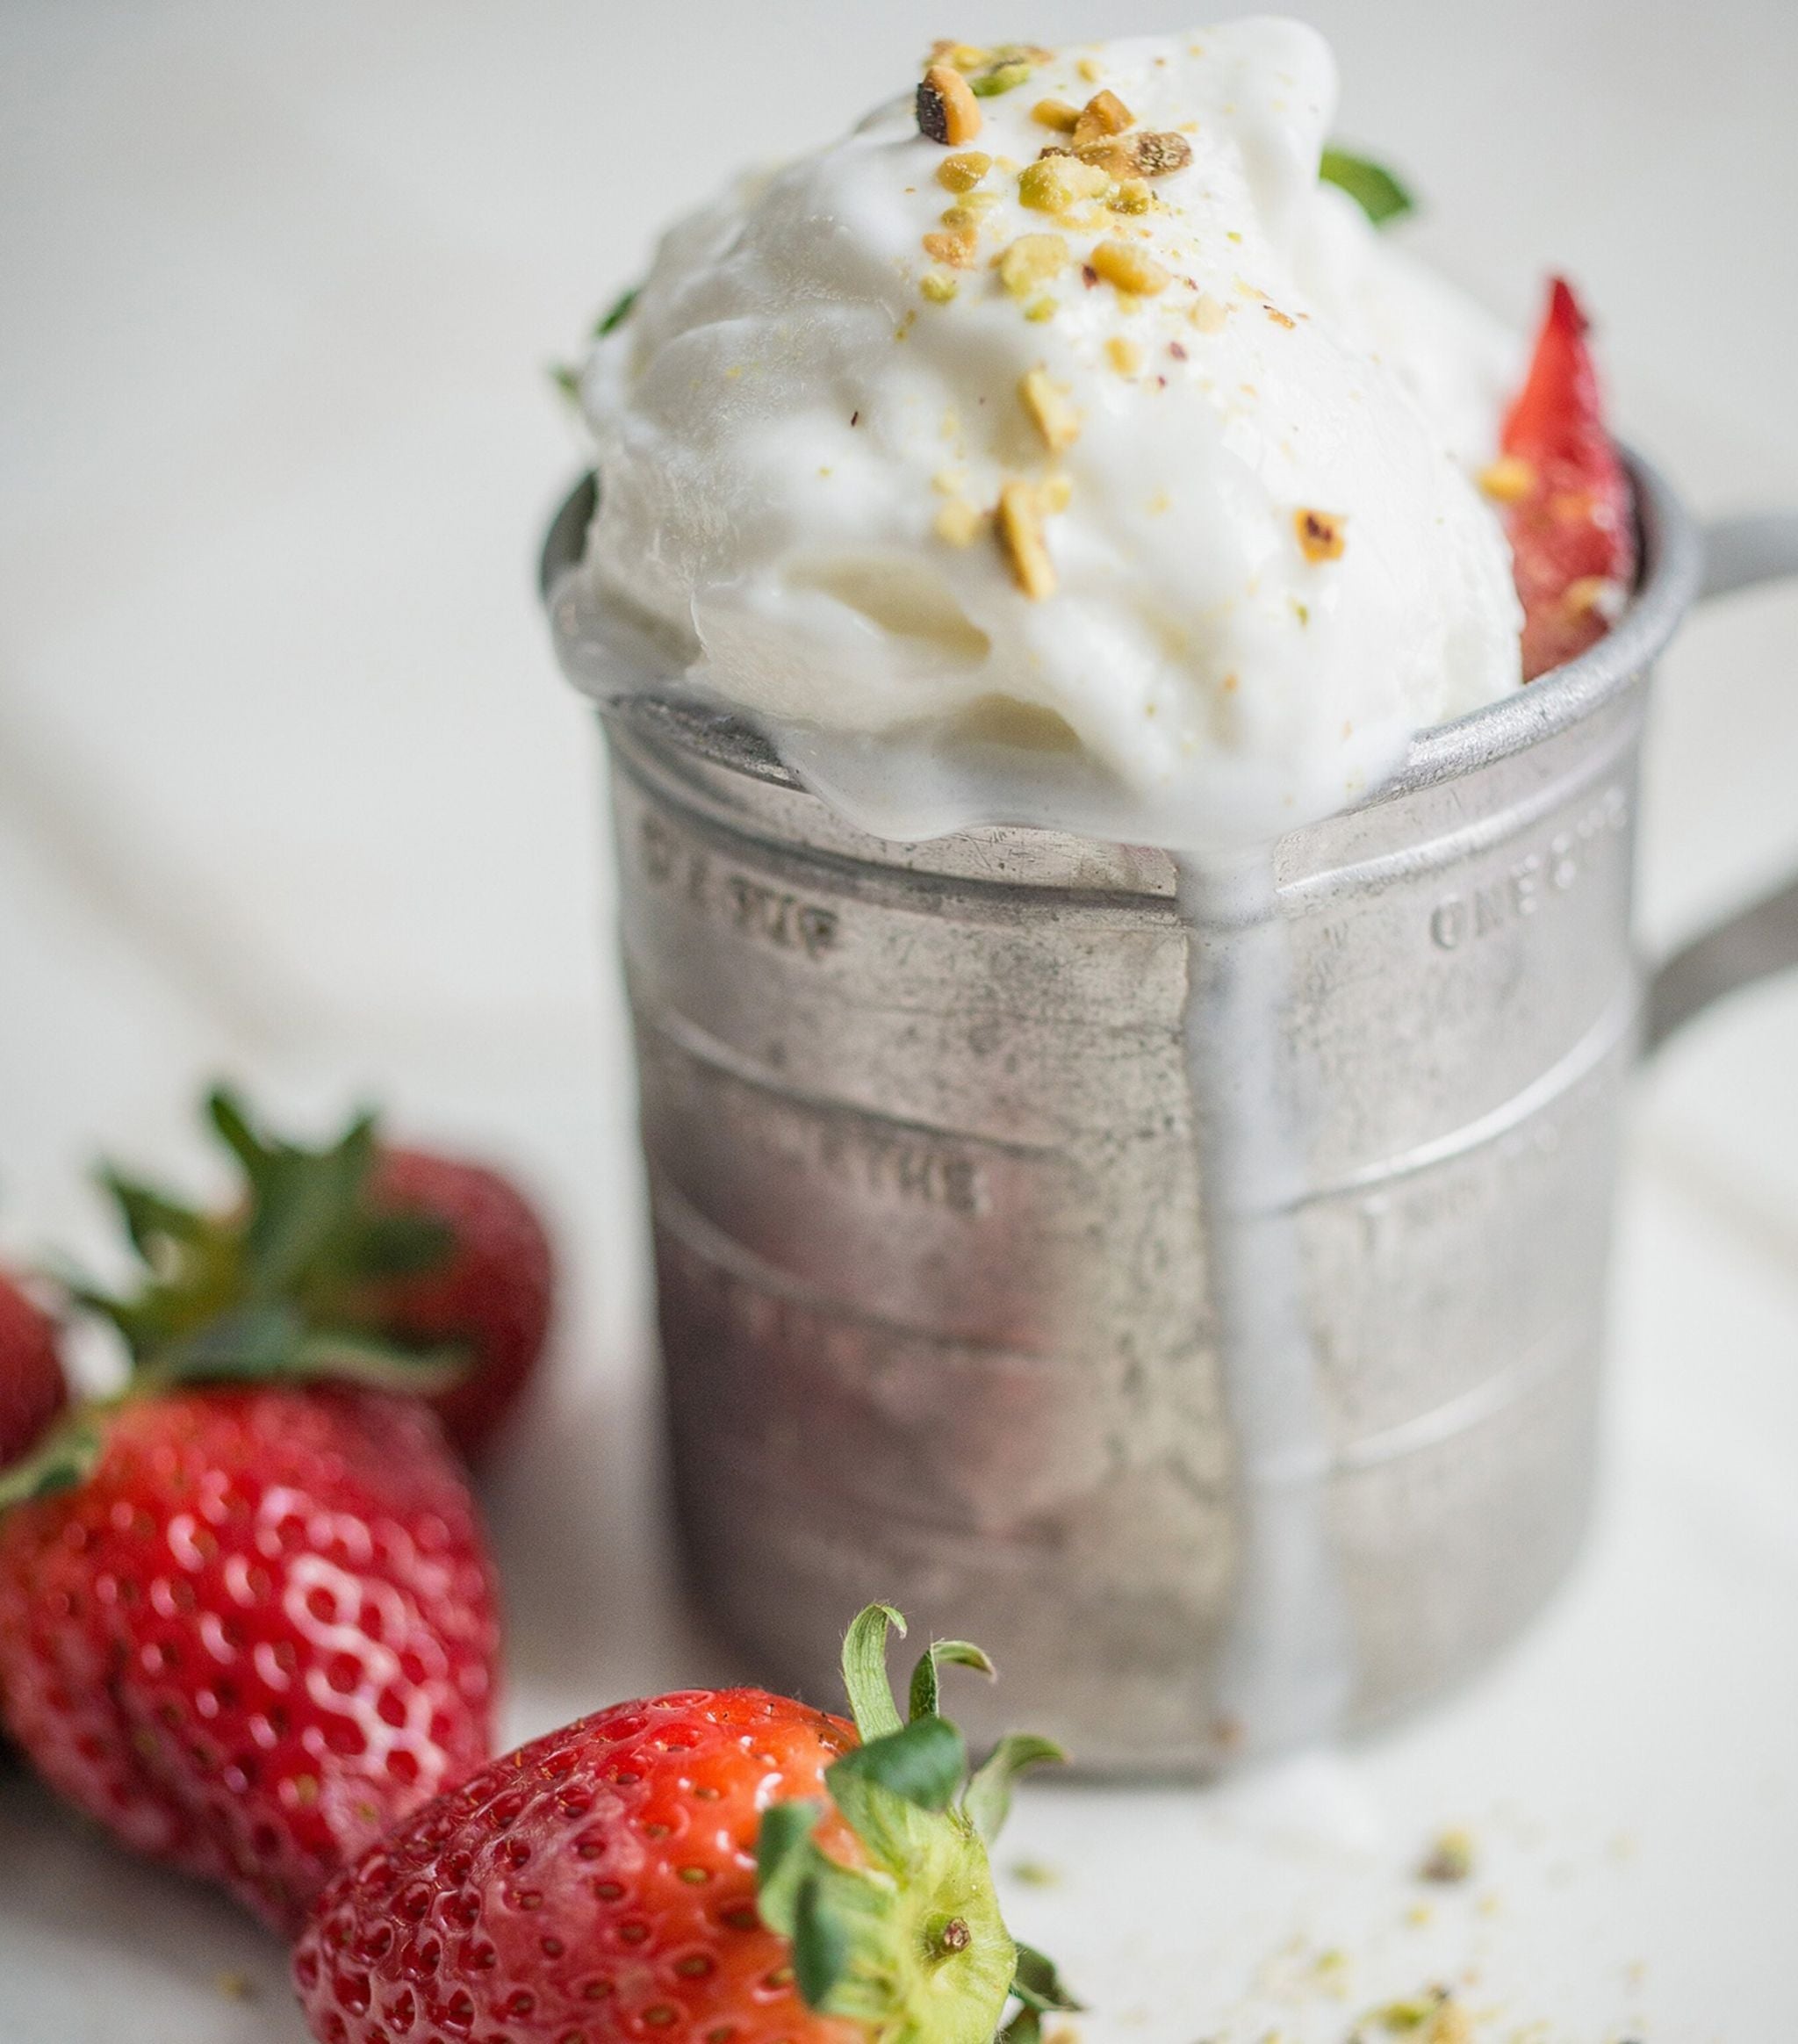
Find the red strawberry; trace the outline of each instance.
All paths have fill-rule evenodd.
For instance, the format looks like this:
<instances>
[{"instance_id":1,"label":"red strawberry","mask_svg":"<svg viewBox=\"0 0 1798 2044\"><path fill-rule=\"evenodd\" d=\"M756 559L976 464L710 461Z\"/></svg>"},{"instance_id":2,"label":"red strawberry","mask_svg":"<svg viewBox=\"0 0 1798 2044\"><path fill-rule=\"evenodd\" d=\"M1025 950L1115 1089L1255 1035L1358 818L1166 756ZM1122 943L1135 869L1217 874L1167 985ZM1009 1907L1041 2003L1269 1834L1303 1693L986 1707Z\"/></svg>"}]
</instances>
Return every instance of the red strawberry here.
<instances>
[{"instance_id":1,"label":"red strawberry","mask_svg":"<svg viewBox=\"0 0 1798 2044\"><path fill-rule=\"evenodd\" d=\"M14 1282L0 1272L0 1470L19 1458L33 1446L66 1403L67 1389L58 1350L56 1326Z\"/></svg>"},{"instance_id":2,"label":"red strawberry","mask_svg":"<svg viewBox=\"0 0 1798 2044\"><path fill-rule=\"evenodd\" d=\"M479 1766L491 1750L497 1635L492 1576L467 1486L432 1417L414 1401L355 1388L180 1389L90 1411L64 1430L61 1466L47 1452L38 1480L69 1486L14 1505L0 1521L0 1690L10 1731L51 1785L129 1846L225 1885L277 1930L291 1934L319 1886L391 1825Z\"/></svg>"},{"instance_id":3,"label":"red strawberry","mask_svg":"<svg viewBox=\"0 0 1798 2044\"><path fill-rule=\"evenodd\" d=\"M366 1191L375 1212L422 1216L443 1226L450 1241L446 1258L434 1269L381 1281L368 1292L363 1306L373 1325L390 1336L422 1345L461 1345L473 1355L468 1372L431 1400L452 1439L472 1459L493 1439L518 1401L545 1344L553 1292L553 1259L546 1231L531 1205L509 1180L485 1166L414 1149L387 1148L378 1152Z\"/></svg>"},{"instance_id":4,"label":"red strawberry","mask_svg":"<svg viewBox=\"0 0 1798 2044\"><path fill-rule=\"evenodd\" d=\"M1526 679L1532 680L1585 651L1606 633L1632 587L1636 565L1636 536L1629 479L1606 428L1595 367L1586 341L1587 321L1569 284L1557 277L1525 385L1503 424L1500 460L1488 474L1488 486L1506 503L1518 593L1524 608L1523 664Z\"/></svg>"},{"instance_id":5,"label":"red strawberry","mask_svg":"<svg viewBox=\"0 0 1798 2044\"><path fill-rule=\"evenodd\" d=\"M857 1727L760 1690L693 1691L614 1707L525 1746L421 1812L329 1885L296 1950L293 1976L320 2044L504 2038L507 2044L619 2044L625 2039L698 2044L991 2044L1011 1994L1025 2004L1007 2036L1033 2037L1037 2009L1068 2005L1046 1961L1015 1946L999 1915L984 1843L1003 1819L1018 1769L1058 1754L1042 1740L1011 1738L965 1788L961 1737L935 1709L938 1660L985 1661L960 1642L931 1650L914 1681L912 1722L902 1726L883 1673L887 1609L873 1606L852 1628L844 1657Z\"/></svg>"},{"instance_id":6,"label":"red strawberry","mask_svg":"<svg viewBox=\"0 0 1798 2044\"><path fill-rule=\"evenodd\" d=\"M241 1169L245 1188L230 1211L210 1214L113 1171L104 1175L147 1270L139 1291L122 1299L85 1295L120 1327L140 1367L162 1371L172 1356L181 1378L255 1374L341 1375L429 1397L464 1453L478 1451L516 1402L543 1349L554 1288L550 1245L533 1209L510 1182L481 1165L378 1144L373 1117L360 1115L335 1141L314 1150L262 1134L233 1096L218 1090L207 1104L212 1123Z\"/></svg>"}]
</instances>

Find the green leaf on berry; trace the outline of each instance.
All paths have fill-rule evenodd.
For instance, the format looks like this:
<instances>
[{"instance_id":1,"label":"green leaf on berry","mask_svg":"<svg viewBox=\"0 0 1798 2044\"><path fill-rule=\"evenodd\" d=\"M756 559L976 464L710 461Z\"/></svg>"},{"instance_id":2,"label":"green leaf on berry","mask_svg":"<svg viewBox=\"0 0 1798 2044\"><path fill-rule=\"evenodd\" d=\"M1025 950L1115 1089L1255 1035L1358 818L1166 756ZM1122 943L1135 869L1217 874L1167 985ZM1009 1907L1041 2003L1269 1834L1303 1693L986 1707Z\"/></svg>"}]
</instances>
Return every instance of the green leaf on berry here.
<instances>
[{"instance_id":1,"label":"green leaf on berry","mask_svg":"<svg viewBox=\"0 0 1798 2044\"><path fill-rule=\"evenodd\" d=\"M302 1379L330 1379L420 1398L430 1398L458 1383L467 1373L471 1362L466 1350L457 1346L414 1348L347 1330L315 1330L308 1333L294 1350L291 1366L284 1374Z\"/></svg>"},{"instance_id":2,"label":"green leaf on berry","mask_svg":"<svg viewBox=\"0 0 1798 2044\"><path fill-rule=\"evenodd\" d=\"M940 1666L945 1663L969 1666L993 1679L997 1672L983 1650L970 1642L951 1640L932 1643L917 1662L911 1681L910 1695L910 1715L912 1721L936 1714L939 1709Z\"/></svg>"},{"instance_id":3,"label":"green leaf on berry","mask_svg":"<svg viewBox=\"0 0 1798 2044\"><path fill-rule=\"evenodd\" d=\"M1021 1944L1017 1947L1017 1964L1011 1991L1025 2005L1040 2012L1079 2012L1083 2006L1062 1983L1054 1962L1035 1948Z\"/></svg>"},{"instance_id":4,"label":"green leaf on berry","mask_svg":"<svg viewBox=\"0 0 1798 2044\"><path fill-rule=\"evenodd\" d=\"M119 1296L72 1282L74 1299L114 1322L133 1353L134 1384L140 1387L197 1382L334 1378L428 1397L455 1381L468 1360L459 1349L411 1346L385 1338L367 1302L381 1281L420 1276L440 1267L455 1251L450 1227L431 1214L375 1210L367 1193L379 1151L375 1117L359 1112L336 1139L313 1149L268 1134L234 1090L217 1085L205 1098L205 1118L242 1175L239 1198L222 1212L207 1213L108 1166L100 1176L144 1269L138 1287Z\"/></svg>"},{"instance_id":5,"label":"green leaf on berry","mask_svg":"<svg viewBox=\"0 0 1798 2044\"><path fill-rule=\"evenodd\" d=\"M99 1172L99 1183L116 1205L134 1248L145 1260L153 1262L163 1242L192 1244L201 1239L208 1224L204 1214L105 1165Z\"/></svg>"},{"instance_id":6,"label":"green leaf on berry","mask_svg":"<svg viewBox=\"0 0 1798 2044\"><path fill-rule=\"evenodd\" d=\"M1058 1744L1039 1735L1025 1733L1005 1734L972 1780L963 1798L962 1809L989 1846L996 1839L1010 1813L1013 1787L1019 1774L1037 1765L1066 1763L1068 1755Z\"/></svg>"},{"instance_id":7,"label":"green leaf on berry","mask_svg":"<svg viewBox=\"0 0 1798 2044\"><path fill-rule=\"evenodd\" d=\"M1323 150L1320 175L1321 180L1337 186L1354 198L1374 226L1383 226L1414 210L1415 201L1412 194L1392 172L1376 162L1333 146Z\"/></svg>"},{"instance_id":8,"label":"green leaf on berry","mask_svg":"<svg viewBox=\"0 0 1798 2044\"><path fill-rule=\"evenodd\" d=\"M893 1696L887 1665L887 1643L889 1628L904 1637L908 1629L902 1615L887 1603L873 1603L865 1608L852 1623L845 1636L842 1655L843 1678L853 1722L865 1745L900 1731L903 1723Z\"/></svg>"},{"instance_id":9,"label":"green leaf on berry","mask_svg":"<svg viewBox=\"0 0 1798 2044\"><path fill-rule=\"evenodd\" d=\"M1010 1991L1020 2005L999 2033L997 2044L1039 2044L1042 2035L1042 2017L1045 2012L1079 2012L1082 2005L1062 1986L1053 1962L1030 1947L1018 1947L1018 1967Z\"/></svg>"},{"instance_id":10,"label":"green leaf on berry","mask_svg":"<svg viewBox=\"0 0 1798 2044\"><path fill-rule=\"evenodd\" d=\"M635 306L642 288L639 284L624 291L607 312L597 320L593 331L593 339L608 336L624 322Z\"/></svg>"},{"instance_id":11,"label":"green leaf on berry","mask_svg":"<svg viewBox=\"0 0 1798 2044\"><path fill-rule=\"evenodd\" d=\"M849 1973L853 1956L852 1917L845 1914L832 1892L855 1878L825 1861L801 1885L796 1896L793 1937L795 1977L802 1998L810 2007L824 2007Z\"/></svg>"},{"instance_id":12,"label":"green leaf on berry","mask_svg":"<svg viewBox=\"0 0 1798 2044\"><path fill-rule=\"evenodd\" d=\"M83 1480L97 1462L104 1444L102 1430L90 1413L79 1412L58 1426L29 1454L0 1473L0 1510L71 1488Z\"/></svg>"},{"instance_id":13,"label":"green leaf on berry","mask_svg":"<svg viewBox=\"0 0 1798 2044\"><path fill-rule=\"evenodd\" d=\"M811 1838L823 1814L823 1805L816 1800L796 1800L772 1804L762 1815L757 1842L758 1904L763 1919L770 1928L790 1938L795 1934L799 1889L814 1869L817 1853Z\"/></svg>"},{"instance_id":14,"label":"green leaf on berry","mask_svg":"<svg viewBox=\"0 0 1798 2044\"><path fill-rule=\"evenodd\" d=\"M844 1679L863 1743L835 1760L824 1777L838 1816L859 1841L866 1864L847 1866L819 1846L820 1810L816 1803L776 1804L764 1814L758 1846L759 1896L764 1921L792 1941L795 1981L809 2007L860 2023L886 2044L991 2044L1014 1995L1032 2017L1041 2008L1068 2006L1047 1964L1032 1954L1028 1966L1003 1924L976 1809L998 1821L1020 1768L1061 1754L1048 1741L1019 1737L1005 1743L971 1784L963 1736L938 1709L940 1665L963 1665L991 1673L986 1655L967 1642L940 1642L925 1652L911 1681L911 1721L901 1725L885 1667L888 1634L906 1625L893 1608L876 1603L859 1614L845 1639Z\"/></svg>"},{"instance_id":15,"label":"green leaf on berry","mask_svg":"<svg viewBox=\"0 0 1798 2044\"><path fill-rule=\"evenodd\" d=\"M452 1230L440 1217L425 1213L397 1211L368 1214L342 1251L345 1277L367 1281L419 1276L435 1269L447 1260L454 1247Z\"/></svg>"},{"instance_id":16,"label":"green leaf on berry","mask_svg":"<svg viewBox=\"0 0 1798 2044\"><path fill-rule=\"evenodd\" d=\"M851 1781L867 1781L925 1811L939 1812L948 1808L960 1788L967 1766L967 1749L960 1731L948 1719L935 1715L916 1720L895 1732L859 1747L833 1764L826 1777L833 1796L845 1810L855 1792Z\"/></svg>"}]
</instances>

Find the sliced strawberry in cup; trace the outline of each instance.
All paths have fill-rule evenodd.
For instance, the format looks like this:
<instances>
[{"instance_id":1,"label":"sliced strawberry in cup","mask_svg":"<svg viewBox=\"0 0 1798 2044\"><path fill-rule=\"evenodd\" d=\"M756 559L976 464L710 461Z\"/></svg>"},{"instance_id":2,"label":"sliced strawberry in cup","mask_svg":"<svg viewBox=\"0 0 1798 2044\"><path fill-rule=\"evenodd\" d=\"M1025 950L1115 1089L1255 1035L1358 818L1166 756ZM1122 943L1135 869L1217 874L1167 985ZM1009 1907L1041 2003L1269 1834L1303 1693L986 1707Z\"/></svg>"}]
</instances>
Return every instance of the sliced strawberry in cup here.
<instances>
[{"instance_id":1,"label":"sliced strawberry in cup","mask_svg":"<svg viewBox=\"0 0 1798 2044\"><path fill-rule=\"evenodd\" d=\"M1636 544L1629 479L1606 427L1597 374L1586 338L1588 323L1571 287L1557 277L1523 388L1503 421L1500 457L1484 478L1488 493L1501 503L1514 551L1515 582L1525 613L1522 644L1525 678L1533 680L1586 650L1607 631L1627 597L1636 569Z\"/></svg>"}]
</instances>

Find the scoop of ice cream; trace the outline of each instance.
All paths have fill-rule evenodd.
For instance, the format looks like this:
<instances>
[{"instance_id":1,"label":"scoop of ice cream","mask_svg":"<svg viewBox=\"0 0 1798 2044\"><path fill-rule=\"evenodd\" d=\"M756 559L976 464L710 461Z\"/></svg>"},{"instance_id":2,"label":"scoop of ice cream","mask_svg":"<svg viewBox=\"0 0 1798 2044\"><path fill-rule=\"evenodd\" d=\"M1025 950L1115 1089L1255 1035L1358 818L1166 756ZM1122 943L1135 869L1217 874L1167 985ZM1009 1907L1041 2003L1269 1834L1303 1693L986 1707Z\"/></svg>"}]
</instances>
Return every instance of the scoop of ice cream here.
<instances>
[{"instance_id":1,"label":"scoop of ice cream","mask_svg":"<svg viewBox=\"0 0 1798 2044\"><path fill-rule=\"evenodd\" d=\"M630 313L596 344L582 385L601 475L601 507L562 622L578 668L594 644L758 717L787 752L888 834L916 835L973 819L1048 821L1184 846L1260 838L1342 806L1392 771L1413 733L1519 686L1519 617L1503 531L1468 474L1491 450L1516 349L1480 313L1393 248L1318 172L1336 94L1328 48L1300 24L1258 18L1191 34L1046 50L942 50L921 97L908 92L839 142L739 190L668 234Z\"/></svg>"}]
</instances>

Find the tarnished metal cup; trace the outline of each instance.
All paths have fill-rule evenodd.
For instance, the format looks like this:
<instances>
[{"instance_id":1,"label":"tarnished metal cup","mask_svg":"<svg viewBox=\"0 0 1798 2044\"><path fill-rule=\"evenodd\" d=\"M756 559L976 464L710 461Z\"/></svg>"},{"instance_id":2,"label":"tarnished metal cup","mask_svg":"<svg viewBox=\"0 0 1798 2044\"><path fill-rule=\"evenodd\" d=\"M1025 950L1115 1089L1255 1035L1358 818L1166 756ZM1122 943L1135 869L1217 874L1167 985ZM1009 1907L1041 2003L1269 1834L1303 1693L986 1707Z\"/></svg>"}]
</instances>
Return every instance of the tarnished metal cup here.
<instances>
[{"instance_id":1,"label":"tarnished metal cup","mask_svg":"<svg viewBox=\"0 0 1798 2044\"><path fill-rule=\"evenodd\" d=\"M1239 1470L1218 1358L1183 1016L1208 948L1176 913L1173 863L1160 853L1022 829L981 829L910 846L867 837L799 788L752 731L647 697L607 704L625 968L636 1028L677 1503L694 1596L771 1682L828 1697L845 1615L880 1595L932 1633L980 1638L1004 1668L1003 1715L1061 1738L1090 1770L1196 1773L1231 1757L1217 1683L1243 1542ZM1416 741L1406 769L1375 798L1278 844L1274 903L1293 968L1275 1054L1310 1132L1292 1216L1327 1438L1324 1517L1348 1629L1353 1727L1407 1709L1475 1670L1537 1610L1576 1552L1590 1495L1620 1110L1645 1027L1668 1028L1722 987L1798 958L1798 889L1678 961L1653 1004L1630 937L1637 766L1651 663L1701 586L1708 550L1664 484L1636 464L1647 566L1631 609L1598 648L1551 679ZM1720 534L1708 556L1717 587L1798 569L1798 520L1761 520ZM579 555L591 485L551 532L545 586ZM975 1738L997 1731L978 1692L959 1701Z\"/></svg>"}]
</instances>

